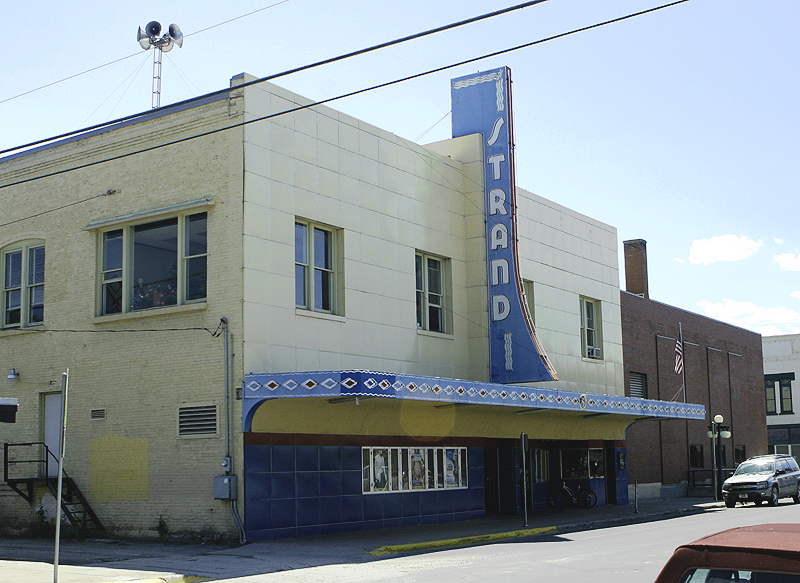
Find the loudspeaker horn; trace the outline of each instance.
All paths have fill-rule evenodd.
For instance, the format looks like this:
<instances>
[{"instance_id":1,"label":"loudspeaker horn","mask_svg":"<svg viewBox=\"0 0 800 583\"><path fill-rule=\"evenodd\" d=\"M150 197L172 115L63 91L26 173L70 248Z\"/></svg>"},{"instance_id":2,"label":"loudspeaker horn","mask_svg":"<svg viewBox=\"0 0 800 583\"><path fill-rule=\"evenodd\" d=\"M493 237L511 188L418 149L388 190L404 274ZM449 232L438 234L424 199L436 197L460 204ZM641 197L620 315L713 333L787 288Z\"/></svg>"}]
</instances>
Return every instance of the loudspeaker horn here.
<instances>
[{"instance_id":1,"label":"loudspeaker horn","mask_svg":"<svg viewBox=\"0 0 800 583\"><path fill-rule=\"evenodd\" d=\"M148 50L151 46L150 38L148 34L139 26L137 36L137 41L144 50Z\"/></svg>"},{"instance_id":2,"label":"loudspeaker horn","mask_svg":"<svg viewBox=\"0 0 800 583\"><path fill-rule=\"evenodd\" d=\"M158 36L161 31L161 26L159 22L155 21L151 21L146 25L145 30L150 37L154 37Z\"/></svg>"},{"instance_id":3,"label":"loudspeaker horn","mask_svg":"<svg viewBox=\"0 0 800 583\"><path fill-rule=\"evenodd\" d=\"M173 40L178 47L182 47L183 41L183 36L182 32L178 26L174 23L169 25L168 30L169 35Z\"/></svg>"}]
</instances>

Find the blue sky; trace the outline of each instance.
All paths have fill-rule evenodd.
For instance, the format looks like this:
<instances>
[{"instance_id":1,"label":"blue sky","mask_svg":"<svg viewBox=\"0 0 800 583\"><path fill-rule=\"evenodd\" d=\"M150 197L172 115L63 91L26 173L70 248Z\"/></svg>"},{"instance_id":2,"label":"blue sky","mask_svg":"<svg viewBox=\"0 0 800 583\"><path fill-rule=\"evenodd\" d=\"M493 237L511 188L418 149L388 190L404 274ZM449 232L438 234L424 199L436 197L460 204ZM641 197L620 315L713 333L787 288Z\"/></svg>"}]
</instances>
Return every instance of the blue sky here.
<instances>
[{"instance_id":1,"label":"blue sky","mask_svg":"<svg viewBox=\"0 0 800 583\"><path fill-rule=\"evenodd\" d=\"M335 108L408 139L425 143L449 138L449 79L506 64L513 71L518 185L617 228L620 240L647 240L651 298L767 335L800 333L800 241L797 194L800 165L800 115L797 107L800 1L692 0L655 12L331 103ZM261 77L517 4L516 0L462 0L383 2L360 0L242 0L234 4L204 0L124 3L81 1L69 5L48 1L7 5L4 16L17 26L0 75L0 150L150 109L153 53L139 48L135 31L152 20L181 26L186 43L163 56L162 106L223 88L242 71ZM544 3L413 42L273 81L311 99L325 99L665 4L654 0L549 0Z\"/></svg>"}]
</instances>

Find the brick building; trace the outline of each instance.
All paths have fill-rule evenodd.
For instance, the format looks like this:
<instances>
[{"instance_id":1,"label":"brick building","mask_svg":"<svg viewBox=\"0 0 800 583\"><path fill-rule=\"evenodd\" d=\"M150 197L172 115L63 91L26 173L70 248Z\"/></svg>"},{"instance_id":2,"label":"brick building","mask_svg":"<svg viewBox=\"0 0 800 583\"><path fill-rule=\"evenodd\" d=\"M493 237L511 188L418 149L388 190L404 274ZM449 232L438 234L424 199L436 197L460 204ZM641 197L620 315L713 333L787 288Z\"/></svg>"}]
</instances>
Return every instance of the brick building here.
<instances>
[{"instance_id":1,"label":"brick building","mask_svg":"<svg viewBox=\"0 0 800 583\"><path fill-rule=\"evenodd\" d=\"M684 496L692 484L708 484L712 478L712 443L707 434L711 417L722 415L733 436L721 442L723 468L730 468L747 457L767 453L766 426L764 408L761 335L650 299L647 278L646 242L642 240L624 241L626 290L621 293L621 308L626 395L655 399L703 404L708 414L707 420L645 420L632 425L627 432L630 484L638 483L640 497ZM675 372L676 345L682 329L685 388L683 375Z\"/></svg>"}]
</instances>

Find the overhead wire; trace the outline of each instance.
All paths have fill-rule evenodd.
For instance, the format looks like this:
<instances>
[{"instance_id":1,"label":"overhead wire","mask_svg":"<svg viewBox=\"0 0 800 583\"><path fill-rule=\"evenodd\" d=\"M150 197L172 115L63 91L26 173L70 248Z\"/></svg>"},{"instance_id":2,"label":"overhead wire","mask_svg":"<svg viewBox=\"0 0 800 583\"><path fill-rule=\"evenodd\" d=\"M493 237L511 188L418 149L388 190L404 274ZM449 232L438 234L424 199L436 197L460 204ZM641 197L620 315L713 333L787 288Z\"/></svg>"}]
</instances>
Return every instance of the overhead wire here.
<instances>
[{"instance_id":1,"label":"overhead wire","mask_svg":"<svg viewBox=\"0 0 800 583\"><path fill-rule=\"evenodd\" d=\"M407 81L467 64L519 50L589 30L636 17L687 2L690 0L678 0L673 2L566 32L459 62L370 87L286 110L195 135L99 161L37 177L28 179L11 184L1 185L0 189L11 186L79 169L149 151L228 130L306 109L345 98ZM85 202L105 195L101 194L54 209L1 224L0 227ZM242 88L243 85L252 85L266 81L275 77L268 77L224 90L225 92ZM461 318L467 322L486 327L483 323L474 321L464 314L453 312L454 316ZM188 328L183 330L203 330L215 337L220 329L215 332L205 328ZM160 330L120 330L120 332L152 332ZM60 332L93 332L88 330L52 330ZM433 127L439 123L451 113L447 112ZM527 4L536 4L547 0L538 0Z\"/></svg>"},{"instance_id":2,"label":"overhead wire","mask_svg":"<svg viewBox=\"0 0 800 583\"><path fill-rule=\"evenodd\" d=\"M308 64L241 84L236 87L240 88L249 86L336 62L420 38L490 18L545 2L549 0L530 0L523 3L425 31L355 51ZM151 112L147 111L134 114L108 122L95 125L0 151L0 156L7 153L25 149L42 144L84 133L141 117ZM162 107L160 111L165 111L171 108L182 107L199 99L211 97L230 91L230 87L217 91Z\"/></svg>"},{"instance_id":3,"label":"overhead wire","mask_svg":"<svg viewBox=\"0 0 800 583\"><path fill-rule=\"evenodd\" d=\"M75 78L120 62L135 57L138 53L133 54L113 60L109 62L69 76L7 98L1 99L0 104L2 104L53 86ZM191 33L185 34L184 38L199 34L249 16L290 1L291 0L281 0L280 2L252 11L248 13Z\"/></svg>"},{"instance_id":4,"label":"overhead wire","mask_svg":"<svg viewBox=\"0 0 800 583\"><path fill-rule=\"evenodd\" d=\"M281 116L394 85L468 64L509 53L540 44L629 19L687 2L690 0L677 0L673 2L555 35L457 62L350 92L263 116L239 122L238 123L163 143L65 169L0 185L0 189L50 177L143 153L177 144ZM202 96L203 99L267 81L274 77L266 77ZM111 123L117 123L141 116L146 114L137 114ZM49 142L59 138L51 138L43 141ZM102 124L94 127L104 127L111 124ZM86 128L80 132L88 131L94 128ZM27 145L36 145L42 141ZM0 151L1 155L8 151ZM534 0L538 2L547 0ZM187 101L194 101L198 98Z\"/></svg>"},{"instance_id":5,"label":"overhead wire","mask_svg":"<svg viewBox=\"0 0 800 583\"><path fill-rule=\"evenodd\" d=\"M86 119L83 123L87 123L90 118L101 109L110 98L127 82L128 84L114 108L118 105L120 101L130 87L130 85L144 65L148 60L146 56L127 77L110 93L106 99L101 102L98 106Z\"/></svg>"}]
</instances>

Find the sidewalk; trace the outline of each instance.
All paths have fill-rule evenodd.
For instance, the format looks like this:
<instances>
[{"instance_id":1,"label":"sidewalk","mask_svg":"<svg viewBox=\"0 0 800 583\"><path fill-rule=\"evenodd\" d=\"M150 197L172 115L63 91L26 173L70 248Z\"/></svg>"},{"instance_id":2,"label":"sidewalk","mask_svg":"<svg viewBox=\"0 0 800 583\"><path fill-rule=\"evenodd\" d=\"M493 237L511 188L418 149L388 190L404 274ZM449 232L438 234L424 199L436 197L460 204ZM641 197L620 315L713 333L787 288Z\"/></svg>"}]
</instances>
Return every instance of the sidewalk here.
<instances>
[{"instance_id":1,"label":"sidewalk","mask_svg":"<svg viewBox=\"0 0 800 583\"><path fill-rule=\"evenodd\" d=\"M213 545L108 540L66 541L61 543L58 583L104 583L114 581L165 581L173 583L232 578L332 564L361 563L406 553L530 537L555 532L561 533L664 519L694 513L724 509L724 504L701 499L681 498L639 502L639 513L635 513L634 505L583 509L551 510L529 514L527 528L520 517L492 517L480 520L329 535L255 542L236 547ZM52 540L30 539L0 539L0 583L48 583L53 581L54 544Z\"/></svg>"}]
</instances>

